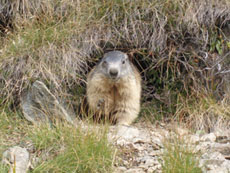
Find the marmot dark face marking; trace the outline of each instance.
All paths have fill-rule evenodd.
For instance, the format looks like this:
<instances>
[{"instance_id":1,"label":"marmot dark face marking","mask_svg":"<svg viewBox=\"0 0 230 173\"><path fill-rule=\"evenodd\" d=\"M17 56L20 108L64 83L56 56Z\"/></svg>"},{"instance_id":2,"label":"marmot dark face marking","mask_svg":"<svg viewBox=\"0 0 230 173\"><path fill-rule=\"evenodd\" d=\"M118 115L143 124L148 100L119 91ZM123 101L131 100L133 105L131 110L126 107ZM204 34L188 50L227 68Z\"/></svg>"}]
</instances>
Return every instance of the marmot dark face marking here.
<instances>
[{"instance_id":1,"label":"marmot dark face marking","mask_svg":"<svg viewBox=\"0 0 230 173\"><path fill-rule=\"evenodd\" d=\"M128 57L127 55L119 51L112 51L114 52L110 52L104 55L104 57L100 63L99 62L98 69L99 71L97 72L100 72L107 76L109 78L115 81L119 79L128 74L131 70L130 61L129 63Z\"/></svg>"},{"instance_id":2,"label":"marmot dark face marking","mask_svg":"<svg viewBox=\"0 0 230 173\"><path fill-rule=\"evenodd\" d=\"M139 72L129 60L127 54L119 51L111 51L113 52L106 53L98 65L92 69L88 76L87 81L87 100L90 108L96 115L98 114L103 115L112 122L116 122L118 124L124 124L128 125L132 123L137 116L140 110L141 83L141 78Z\"/></svg>"}]
</instances>

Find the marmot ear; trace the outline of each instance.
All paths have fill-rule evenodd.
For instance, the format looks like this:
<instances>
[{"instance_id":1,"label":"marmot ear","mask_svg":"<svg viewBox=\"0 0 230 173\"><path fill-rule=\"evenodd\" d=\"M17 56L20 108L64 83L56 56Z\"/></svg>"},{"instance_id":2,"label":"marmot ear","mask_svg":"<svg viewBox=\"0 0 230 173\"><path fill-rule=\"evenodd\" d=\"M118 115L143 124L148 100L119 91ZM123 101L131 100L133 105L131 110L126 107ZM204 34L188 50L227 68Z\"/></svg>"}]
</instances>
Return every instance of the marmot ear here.
<instances>
[{"instance_id":1,"label":"marmot ear","mask_svg":"<svg viewBox=\"0 0 230 173\"><path fill-rule=\"evenodd\" d=\"M132 61L133 63L133 57L134 57L132 52L125 54L131 63Z\"/></svg>"}]
</instances>

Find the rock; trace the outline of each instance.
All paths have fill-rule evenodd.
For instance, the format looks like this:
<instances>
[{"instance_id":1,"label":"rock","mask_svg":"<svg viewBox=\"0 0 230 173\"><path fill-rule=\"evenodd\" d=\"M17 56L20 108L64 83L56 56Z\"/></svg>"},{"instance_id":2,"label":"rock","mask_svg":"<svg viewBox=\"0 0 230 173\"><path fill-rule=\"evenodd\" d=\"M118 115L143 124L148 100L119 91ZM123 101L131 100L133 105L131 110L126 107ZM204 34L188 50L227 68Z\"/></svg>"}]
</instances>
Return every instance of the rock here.
<instances>
[{"instance_id":1,"label":"rock","mask_svg":"<svg viewBox=\"0 0 230 173\"><path fill-rule=\"evenodd\" d=\"M147 173L157 173L162 172L161 169L161 164L157 164L159 165L155 165L154 167L150 167L147 171Z\"/></svg>"},{"instance_id":2,"label":"rock","mask_svg":"<svg viewBox=\"0 0 230 173\"><path fill-rule=\"evenodd\" d=\"M199 163L200 167L202 167L203 171L206 172L215 172L215 171L219 173L220 172L224 172L222 173L229 172L230 170L230 161L225 159L225 158L221 153L217 152L205 152L207 153L203 154Z\"/></svg>"},{"instance_id":3,"label":"rock","mask_svg":"<svg viewBox=\"0 0 230 173\"><path fill-rule=\"evenodd\" d=\"M161 156L164 150L165 149L161 149L159 150L154 150L149 152L149 156L159 156L157 157Z\"/></svg>"},{"instance_id":4,"label":"rock","mask_svg":"<svg viewBox=\"0 0 230 173\"><path fill-rule=\"evenodd\" d=\"M230 171L230 161L228 160L224 160L226 161L222 164L222 168L225 168L228 172L229 173Z\"/></svg>"},{"instance_id":5,"label":"rock","mask_svg":"<svg viewBox=\"0 0 230 173\"><path fill-rule=\"evenodd\" d=\"M4 164L6 164L10 165L10 173L15 173L13 172L20 173L26 173L27 170L29 166L29 155L28 151L24 148L18 147L20 146L16 146L11 148L10 148L6 151L3 154L3 159L2 159Z\"/></svg>"},{"instance_id":6,"label":"rock","mask_svg":"<svg viewBox=\"0 0 230 173\"><path fill-rule=\"evenodd\" d=\"M206 159L217 160L224 160L225 159L223 155L221 153L217 152L208 152L202 155L202 159Z\"/></svg>"},{"instance_id":7,"label":"rock","mask_svg":"<svg viewBox=\"0 0 230 173\"><path fill-rule=\"evenodd\" d=\"M215 151L219 152L220 153L225 156L229 156L230 154L230 144L226 144L214 143L212 146L212 150Z\"/></svg>"},{"instance_id":8,"label":"rock","mask_svg":"<svg viewBox=\"0 0 230 173\"><path fill-rule=\"evenodd\" d=\"M118 138L122 138L123 139L128 140L139 137L140 133L140 131L136 128L129 126L119 125L118 127L117 136Z\"/></svg>"},{"instance_id":9,"label":"rock","mask_svg":"<svg viewBox=\"0 0 230 173\"><path fill-rule=\"evenodd\" d=\"M114 140L108 140L117 146L122 150L124 149L124 152L119 156L120 164L117 165L118 167L115 172L135 173L150 172L160 172L161 166L159 159L163 152L163 145L161 141L164 137L160 133L154 132L148 129L140 127L139 128L135 127L127 126L118 126L115 128L111 126L110 131L108 138Z\"/></svg>"},{"instance_id":10,"label":"rock","mask_svg":"<svg viewBox=\"0 0 230 173\"><path fill-rule=\"evenodd\" d=\"M208 133L210 134L206 134L202 136L200 140L202 141L209 142L215 142L216 140L216 135L213 133Z\"/></svg>"},{"instance_id":11,"label":"rock","mask_svg":"<svg viewBox=\"0 0 230 173\"><path fill-rule=\"evenodd\" d=\"M125 167L121 166L117 168L116 169L115 173L120 173L126 171L128 169Z\"/></svg>"},{"instance_id":12,"label":"rock","mask_svg":"<svg viewBox=\"0 0 230 173\"><path fill-rule=\"evenodd\" d=\"M230 139L226 136L217 136L216 141L216 142L221 143L226 143L230 142Z\"/></svg>"},{"instance_id":13,"label":"rock","mask_svg":"<svg viewBox=\"0 0 230 173\"><path fill-rule=\"evenodd\" d=\"M207 167L216 166L214 167L219 167L225 162L224 158L223 160L215 159L202 159L201 161L201 165L203 165Z\"/></svg>"},{"instance_id":14,"label":"rock","mask_svg":"<svg viewBox=\"0 0 230 173\"><path fill-rule=\"evenodd\" d=\"M229 139L230 135L230 131L226 129L215 129L217 130L213 133L216 135L216 142L221 143L225 143L230 142L230 137Z\"/></svg>"},{"instance_id":15,"label":"rock","mask_svg":"<svg viewBox=\"0 0 230 173\"><path fill-rule=\"evenodd\" d=\"M200 137L197 135L192 135L188 138L187 142L193 144L199 144L200 140Z\"/></svg>"},{"instance_id":16,"label":"rock","mask_svg":"<svg viewBox=\"0 0 230 173\"><path fill-rule=\"evenodd\" d=\"M119 125L116 128L116 130L112 130L114 131L108 135L109 140L115 140L118 146L119 145L124 146L124 145L133 144L137 146L135 147L141 148L141 144L148 142L152 141L151 140L149 133L145 132L147 131L140 130L137 128L129 126Z\"/></svg>"},{"instance_id":17,"label":"rock","mask_svg":"<svg viewBox=\"0 0 230 173\"><path fill-rule=\"evenodd\" d=\"M146 172L142 169L137 167L136 168L132 168L125 171L124 173L144 173Z\"/></svg>"},{"instance_id":18,"label":"rock","mask_svg":"<svg viewBox=\"0 0 230 173\"><path fill-rule=\"evenodd\" d=\"M180 136L185 142L185 146L188 146L195 153L202 153L201 157L199 161L199 167L201 167L203 172L212 173L225 173L230 172L230 152L229 138L227 134L229 132L217 134L215 130L213 133L206 134L202 133L191 134L188 130L173 127L173 131L167 130L167 128L162 129L158 128L148 128L141 126L138 127L124 126L115 127L109 129L114 131L112 133L110 130L110 138L112 135L113 141L112 139L113 144L123 151L119 157L120 161L117 165L118 168L116 173L121 172L129 173L134 172L140 173L145 172L162 172L162 166L163 160L162 155L165 149L162 141L169 138L174 137Z\"/></svg>"},{"instance_id":19,"label":"rock","mask_svg":"<svg viewBox=\"0 0 230 173\"><path fill-rule=\"evenodd\" d=\"M203 172L212 173L229 173L230 171L230 165L229 165L230 163L227 161L225 161L219 166L215 164L209 164L205 165L202 169Z\"/></svg>"},{"instance_id":20,"label":"rock","mask_svg":"<svg viewBox=\"0 0 230 173\"><path fill-rule=\"evenodd\" d=\"M144 167L148 167L152 166L156 164L158 164L158 162L155 157L154 157L147 155L139 159L139 163L140 161L141 165L144 165Z\"/></svg>"},{"instance_id":21,"label":"rock","mask_svg":"<svg viewBox=\"0 0 230 173\"><path fill-rule=\"evenodd\" d=\"M228 172L230 171L225 168L219 167L211 166L210 165L209 170L203 169L203 172L208 173L230 173Z\"/></svg>"},{"instance_id":22,"label":"rock","mask_svg":"<svg viewBox=\"0 0 230 173\"><path fill-rule=\"evenodd\" d=\"M45 84L39 81L35 81L32 86L30 90L22 96L21 100L21 104L23 112L24 115L26 119L36 124L36 123L45 122L49 121L48 122L52 121L57 118L59 119L63 119L71 123L73 123L73 119L74 117L73 113L66 108L49 90L45 85Z\"/></svg>"}]
</instances>

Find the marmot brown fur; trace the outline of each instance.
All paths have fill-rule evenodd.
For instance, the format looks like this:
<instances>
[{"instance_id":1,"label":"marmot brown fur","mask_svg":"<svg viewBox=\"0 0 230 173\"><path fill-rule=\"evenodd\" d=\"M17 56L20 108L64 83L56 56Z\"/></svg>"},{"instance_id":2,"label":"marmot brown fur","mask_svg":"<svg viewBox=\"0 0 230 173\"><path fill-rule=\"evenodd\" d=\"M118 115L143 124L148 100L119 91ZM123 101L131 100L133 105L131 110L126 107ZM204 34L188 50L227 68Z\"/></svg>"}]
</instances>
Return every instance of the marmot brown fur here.
<instances>
[{"instance_id":1,"label":"marmot brown fur","mask_svg":"<svg viewBox=\"0 0 230 173\"><path fill-rule=\"evenodd\" d=\"M90 110L97 116L105 115L105 119L108 119L112 122L117 124L130 125L137 117L140 110L141 84L141 79L140 75L138 71L135 67L129 60L127 54L119 51L112 51L105 54L101 61L92 69L87 78L87 99Z\"/></svg>"}]
</instances>

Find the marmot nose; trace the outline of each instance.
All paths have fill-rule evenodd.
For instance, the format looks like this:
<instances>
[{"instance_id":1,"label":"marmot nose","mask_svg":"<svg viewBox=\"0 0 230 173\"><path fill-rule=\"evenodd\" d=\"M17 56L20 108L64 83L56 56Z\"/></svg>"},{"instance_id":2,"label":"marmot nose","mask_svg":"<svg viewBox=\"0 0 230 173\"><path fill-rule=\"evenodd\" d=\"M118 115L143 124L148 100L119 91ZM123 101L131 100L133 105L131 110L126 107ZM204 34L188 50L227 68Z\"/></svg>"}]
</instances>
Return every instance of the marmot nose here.
<instances>
[{"instance_id":1,"label":"marmot nose","mask_svg":"<svg viewBox=\"0 0 230 173\"><path fill-rule=\"evenodd\" d=\"M118 75L118 70L116 69L110 69L109 73L111 77L117 77Z\"/></svg>"}]
</instances>

